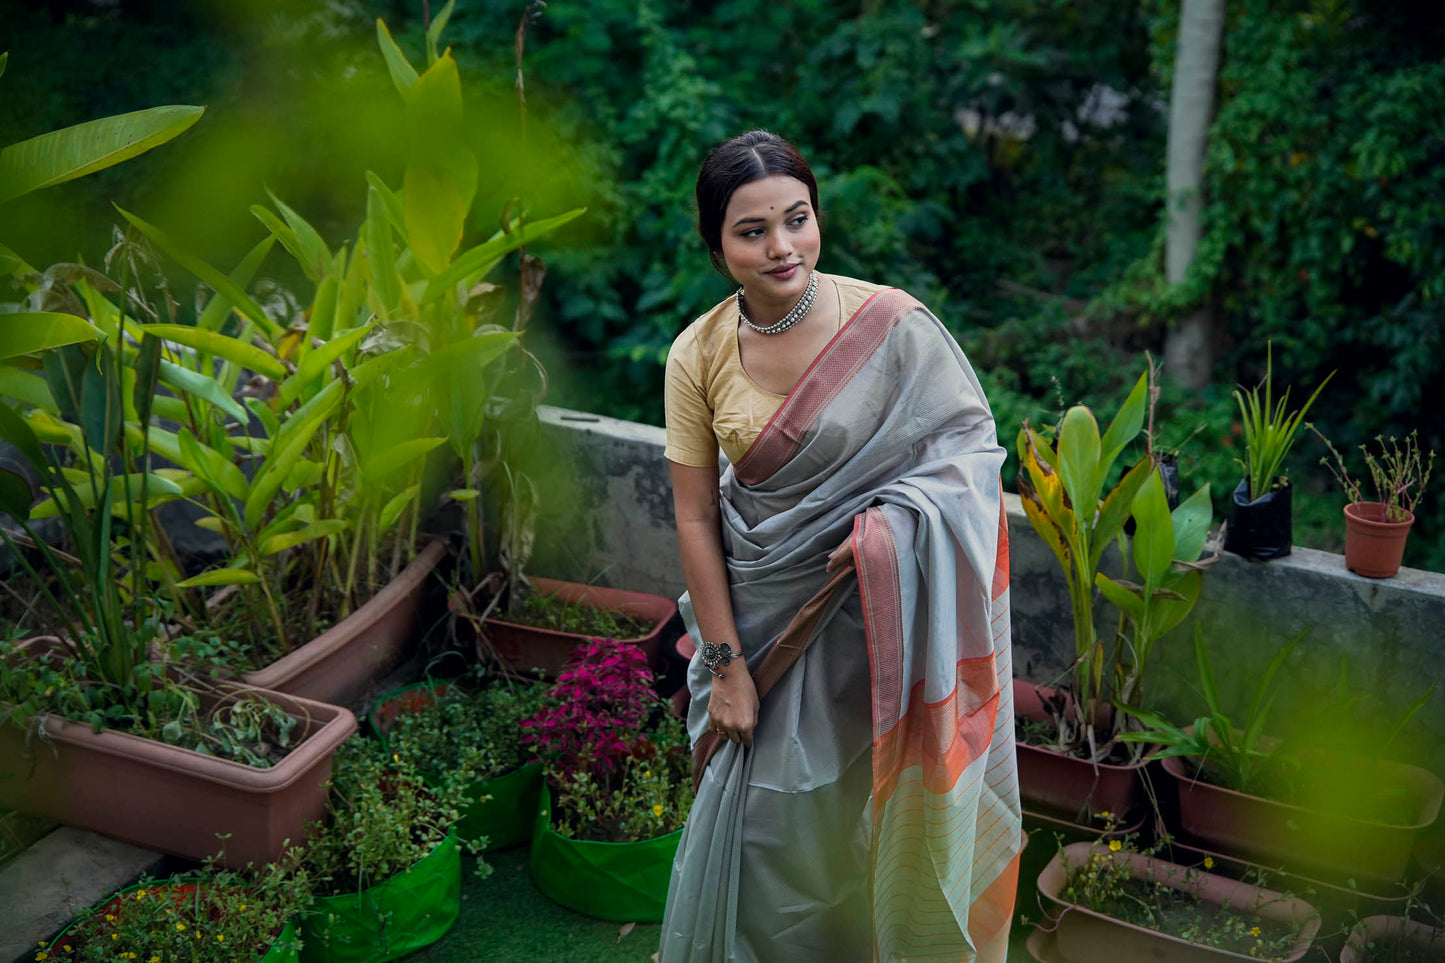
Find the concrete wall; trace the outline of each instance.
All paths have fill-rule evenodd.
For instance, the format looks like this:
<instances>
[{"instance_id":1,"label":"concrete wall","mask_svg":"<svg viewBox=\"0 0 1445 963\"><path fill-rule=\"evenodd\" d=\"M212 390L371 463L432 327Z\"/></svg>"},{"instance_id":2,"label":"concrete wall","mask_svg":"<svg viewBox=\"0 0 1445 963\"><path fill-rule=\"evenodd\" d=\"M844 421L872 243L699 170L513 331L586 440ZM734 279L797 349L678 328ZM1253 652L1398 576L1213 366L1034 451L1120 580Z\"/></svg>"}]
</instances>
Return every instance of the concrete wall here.
<instances>
[{"instance_id":1,"label":"concrete wall","mask_svg":"<svg viewBox=\"0 0 1445 963\"><path fill-rule=\"evenodd\" d=\"M1150 702L1180 721L1192 720L1201 710L1191 638L1195 624L1202 629L1221 691L1233 712L1241 711L1261 670L1281 645L1303 629L1310 631L1280 673L1286 685L1275 710L1281 722L1318 713L1345 657L1353 691L1364 697L1353 717L1318 720L1317 724L1359 730L1360 723L1390 719L1445 674L1445 574L1406 569L1390 580L1364 579L1345 570L1341 555L1297 548L1288 559L1258 564L1228 554L1206 574L1200 600L1189 620L1158 645L1149 678ZM684 588L676 544L663 429L550 407L543 412L544 436L558 467L542 480L542 507L532 572L677 596ZM1016 675L1040 682L1055 681L1072 659L1072 626L1067 594L1057 561L1034 533L1014 495L1008 495ZM1445 774L1445 687L1439 688L1389 753Z\"/></svg>"}]
</instances>

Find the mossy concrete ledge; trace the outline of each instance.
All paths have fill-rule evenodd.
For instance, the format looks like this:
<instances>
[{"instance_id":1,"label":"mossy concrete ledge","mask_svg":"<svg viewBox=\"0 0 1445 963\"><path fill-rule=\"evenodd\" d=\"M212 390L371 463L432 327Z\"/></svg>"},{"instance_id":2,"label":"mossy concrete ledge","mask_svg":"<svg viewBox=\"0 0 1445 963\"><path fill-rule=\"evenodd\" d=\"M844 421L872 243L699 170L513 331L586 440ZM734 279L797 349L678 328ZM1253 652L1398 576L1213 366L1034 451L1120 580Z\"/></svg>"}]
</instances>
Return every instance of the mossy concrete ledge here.
<instances>
[{"instance_id":1,"label":"mossy concrete ledge","mask_svg":"<svg viewBox=\"0 0 1445 963\"><path fill-rule=\"evenodd\" d=\"M1157 646L1146 701L1179 721L1191 721L1202 711L1191 639L1196 624L1202 629L1228 710L1242 712L1258 676L1278 648L1299 632L1309 630L1280 675L1286 687L1275 708L1278 719L1307 718L1327 699L1344 657L1353 689L1364 697L1360 713L1388 721L1445 673L1445 575L1406 568L1389 580L1371 580L1347 572L1341 555L1297 547L1288 558L1258 564L1227 553L1205 576L1202 596L1190 618ZM540 574L676 596L684 590L675 532L663 429L560 408L543 408L544 433L562 468L543 486L533 571ZM1073 657L1071 611L1060 565L1033 531L1016 496L1006 495L1010 534L1015 674L1038 682L1056 682ZM1445 775L1445 686L1440 686L1388 754ZM1104 562L1105 572L1119 572L1116 554ZM1107 618L1100 618L1101 631L1112 627Z\"/></svg>"}]
</instances>

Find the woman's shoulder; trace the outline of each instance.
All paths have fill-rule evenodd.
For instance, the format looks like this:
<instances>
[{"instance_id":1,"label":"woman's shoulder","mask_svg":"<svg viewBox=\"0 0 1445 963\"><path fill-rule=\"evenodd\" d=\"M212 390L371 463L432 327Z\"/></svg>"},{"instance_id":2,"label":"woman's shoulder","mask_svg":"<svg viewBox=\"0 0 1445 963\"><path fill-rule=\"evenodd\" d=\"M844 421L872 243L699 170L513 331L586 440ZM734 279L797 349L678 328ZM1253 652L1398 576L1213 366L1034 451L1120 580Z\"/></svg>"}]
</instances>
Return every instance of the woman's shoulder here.
<instances>
[{"instance_id":1,"label":"woman's shoulder","mask_svg":"<svg viewBox=\"0 0 1445 963\"><path fill-rule=\"evenodd\" d=\"M730 296L691 322L674 340L670 354L711 357L723 346L727 337L734 334L737 323L734 298Z\"/></svg>"},{"instance_id":2,"label":"woman's shoulder","mask_svg":"<svg viewBox=\"0 0 1445 963\"><path fill-rule=\"evenodd\" d=\"M892 286L840 275L828 275L838 288L844 319L850 317L877 294L883 291L892 290Z\"/></svg>"}]
</instances>

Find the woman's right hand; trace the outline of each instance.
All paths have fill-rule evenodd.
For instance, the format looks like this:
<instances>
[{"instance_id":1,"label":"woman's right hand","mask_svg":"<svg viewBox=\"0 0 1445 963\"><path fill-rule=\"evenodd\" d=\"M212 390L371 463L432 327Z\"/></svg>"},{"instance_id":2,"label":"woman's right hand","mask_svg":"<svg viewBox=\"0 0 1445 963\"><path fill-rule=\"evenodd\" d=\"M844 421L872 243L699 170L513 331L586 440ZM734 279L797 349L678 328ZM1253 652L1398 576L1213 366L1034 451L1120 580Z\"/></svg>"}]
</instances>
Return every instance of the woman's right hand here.
<instances>
[{"instance_id":1,"label":"woman's right hand","mask_svg":"<svg viewBox=\"0 0 1445 963\"><path fill-rule=\"evenodd\" d=\"M723 669L724 678L713 678L708 707L709 724L711 729L729 741L751 747L759 709L759 701L755 685L745 663L739 658Z\"/></svg>"}]
</instances>

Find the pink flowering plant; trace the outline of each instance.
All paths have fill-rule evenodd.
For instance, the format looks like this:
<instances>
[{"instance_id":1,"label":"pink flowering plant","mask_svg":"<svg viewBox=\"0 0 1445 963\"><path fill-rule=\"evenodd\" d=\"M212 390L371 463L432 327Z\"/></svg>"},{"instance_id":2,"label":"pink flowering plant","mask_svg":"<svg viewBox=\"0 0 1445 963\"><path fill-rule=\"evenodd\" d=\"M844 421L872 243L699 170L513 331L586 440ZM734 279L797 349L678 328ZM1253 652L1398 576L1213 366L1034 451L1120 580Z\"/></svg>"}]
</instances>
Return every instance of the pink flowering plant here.
<instances>
[{"instance_id":1,"label":"pink flowering plant","mask_svg":"<svg viewBox=\"0 0 1445 963\"><path fill-rule=\"evenodd\" d=\"M541 711L521 724L525 732L521 742L532 747L543 762L554 798L553 827L562 835L579 839L615 842L648 839L680 829L692 802L687 736L683 724L651 689L652 675L640 648L611 639L594 639L580 647L551 690Z\"/></svg>"}]
</instances>

